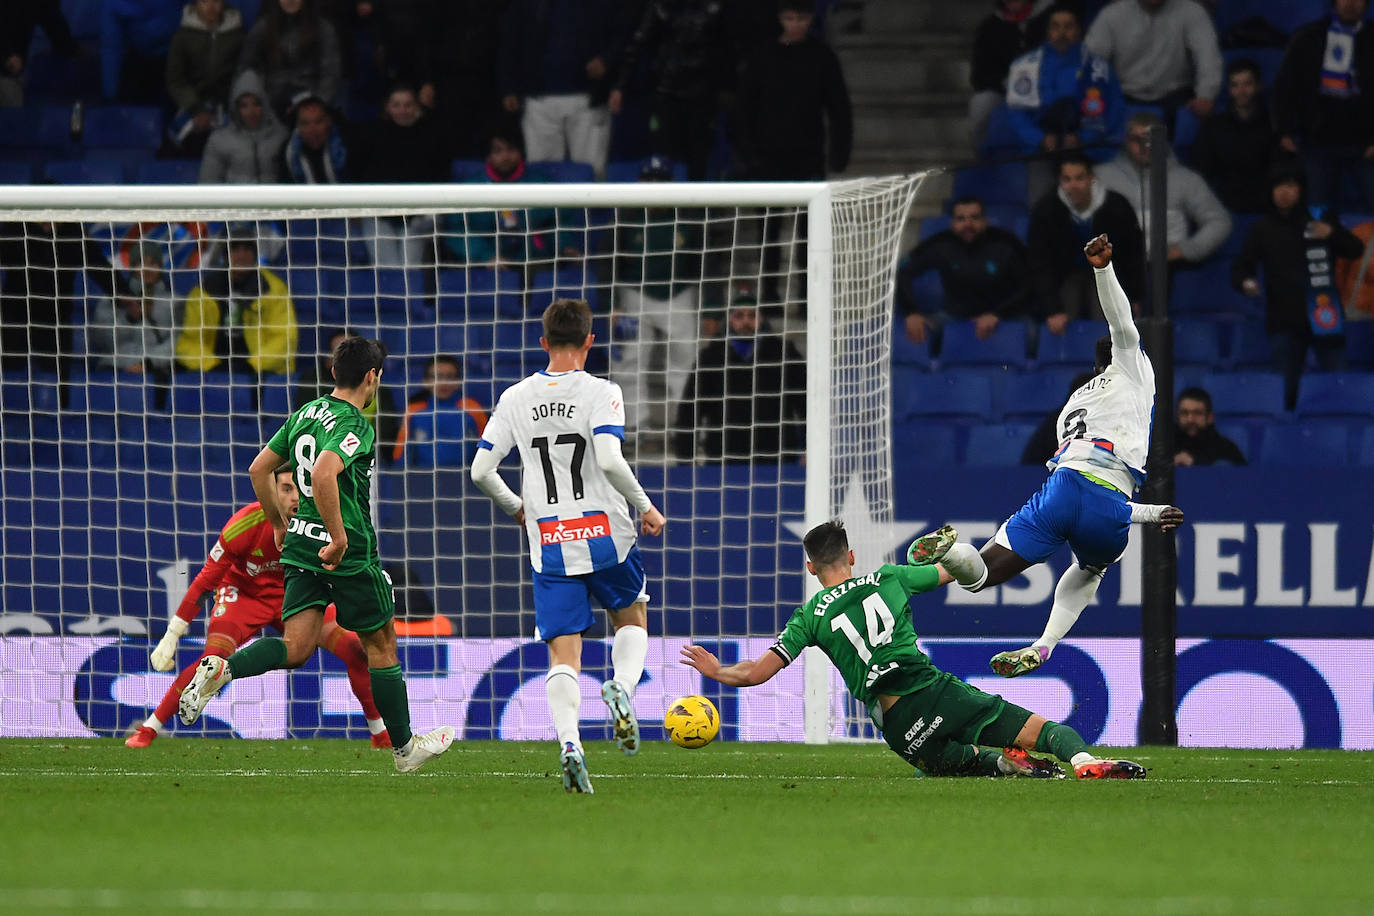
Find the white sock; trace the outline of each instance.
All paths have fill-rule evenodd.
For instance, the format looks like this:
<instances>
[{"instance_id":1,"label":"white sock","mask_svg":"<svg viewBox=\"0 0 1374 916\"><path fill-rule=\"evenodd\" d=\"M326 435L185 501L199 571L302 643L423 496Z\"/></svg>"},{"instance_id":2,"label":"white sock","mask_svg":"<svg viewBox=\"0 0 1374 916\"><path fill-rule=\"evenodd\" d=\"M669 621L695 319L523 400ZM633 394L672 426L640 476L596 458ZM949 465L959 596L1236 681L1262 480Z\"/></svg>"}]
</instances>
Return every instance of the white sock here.
<instances>
[{"instance_id":1,"label":"white sock","mask_svg":"<svg viewBox=\"0 0 1374 916\"><path fill-rule=\"evenodd\" d=\"M155 733L162 735L164 728L164 723L155 716L150 714L145 720L143 726L153 729Z\"/></svg>"},{"instance_id":2,"label":"white sock","mask_svg":"<svg viewBox=\"0 0 1374 916\"><path fill-rule=\"evenodd\" d=\"M1092 762L1099 759L1089 752L1081 752L1072 756L1070 761L1071 765L1075 767Z\"/></svg>"},{"instance_id":3,"label":"white sock","mask_svg":"<svg viewBox=\"0 0 1374 916\"><path fill-rule=\"evenodd\" d=\"M956 543L940 561L940 565L963 587L971 591L977 591L985 584L989 573L987 566L977 549L970 543Z\"/></svg>"},{"instance_id":4,"label":"white sock","mask_svg":"<svg viewBox=\"0 0 1374 916\"><path fill-rule=\"evenodd\" d=\"M1066 570L1057 583L1054 594L1054 600L1048 621L1042 636L1033 643L1033 647L1044 647L1047 651L1047 657L1070 630L1083 610L1095 594L1102 580L1102 572L1083 569L1075 563Z\"/></svg>"},{"instance_id":5,"label":"white sock","mask_svg":"<svg viewBox=\"0 0 1374 916\"><path fill-rule=\"evenodd\" d=\"M646 628L635 625L627 625L615 630L611 652L614 679L621 684L632 698L643 672L648 640Z\"/></svg>"},{"instance_id":6,"label":"white sock","mask_svg":"<svg viewBox=\"0 0 1374 916\"><path fill-rule=\"evenodd\" d=\"M367 726L371 735L376 735L386 731L386 725L381 717L376 719L366 719Z\"/></svg>"},{"instance_id":7,"label":"white sock","mask_svg":"<svg viewBox=\"0 0 1374 916\"><path fill-rule=\"evenodd\" d=\"M571 666L559 664L552 667L546 676L546 692L549 706L560 746L570 742L581 748L578 726L581 696L577 673Z\"/></svg>"}]
</instances>

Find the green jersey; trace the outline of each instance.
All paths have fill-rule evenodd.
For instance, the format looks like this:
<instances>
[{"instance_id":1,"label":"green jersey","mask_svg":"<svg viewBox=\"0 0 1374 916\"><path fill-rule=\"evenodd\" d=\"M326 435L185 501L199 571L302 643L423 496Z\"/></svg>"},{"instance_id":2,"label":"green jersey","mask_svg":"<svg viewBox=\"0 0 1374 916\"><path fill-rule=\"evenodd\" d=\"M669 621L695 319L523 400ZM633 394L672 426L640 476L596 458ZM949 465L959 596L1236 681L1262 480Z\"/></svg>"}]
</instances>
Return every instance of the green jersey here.
<instances>
[{"instance_id":1,"label":"green jersey","mask_svg":"<svg viewBox=\"0 0 1374 916\"><path fill-rule=\"evenodd\" d=\"M939 571L935 566L909 566L888 564L862 577L855 577L818 593L794 612L772 648L789 665L807 646L816 645L833 661L853 696L871 710L877 694L906 695L934 683L942 674L918 647L908 604L911 594L929 591L938 586Z\"/></svg>"},{"instance_id":2,"label":"green jersey","mask_svg":"<svg viewBox=\"0 0 1374 916\"><path fill-rule=\"evenodd\" d=\"M289 522L281 557L282 564L337 575L351 575L378 564L377 538L371 521L370 489L375 459L375 434L372 425L356 407L329 394L310 401L294 413L268 443L269 449L289 459L300 495L298 512ZM341 519L348 537L348 547L336 570L322 570L318 550L331 540L313 497L312 474L317 458L325 451L334 451L345 465L338 478Z\"/></svg>"}]
</instances>

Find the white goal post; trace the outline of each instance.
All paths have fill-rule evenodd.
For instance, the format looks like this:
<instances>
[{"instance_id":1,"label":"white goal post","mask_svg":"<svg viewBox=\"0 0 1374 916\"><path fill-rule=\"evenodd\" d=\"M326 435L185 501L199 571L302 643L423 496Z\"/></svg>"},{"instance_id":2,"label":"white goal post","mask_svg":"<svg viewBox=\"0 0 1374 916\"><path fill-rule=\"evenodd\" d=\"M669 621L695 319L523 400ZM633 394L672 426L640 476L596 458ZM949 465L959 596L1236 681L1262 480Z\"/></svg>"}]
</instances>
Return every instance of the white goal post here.
<instances>
[{"instance_id":1,"label":"white goal post","mask_svg":"<svg viewBox=\"0 0 1374 916\"><path fill-rule=\"evenodd\" d=\"M453 355L487 411L505 382L541 367L529 345L532 323L554 294L593 300L612 378L641 378L638 405L625 381L627 408L640 412L631 460L670 522L663 544L646 544L659 634L636 705L643 721L661 719L663 702L677 692L704 692L722 704L728 737L819 742L874 737L826 659L814 651L770 692L749 699L690 680L676 663L676 646L691 638L746 656L767 646L789 611L817 587L804 573L801 533L827 518L843 516L862 566L892 560L891 360L894 277L902 233L923 174L831 182L221 186L0 186L0 243L17 252L60 225L105 248L111 263L84 263L77 271L133 272L128 252L143 237L170 252L179 227L199 226L194 263L165 262L179 323L229 225L251 225L263 268L277 275L295 302L288 368L263 373L250 399L212 389L232 384L222 366L189 370L179 348L163 390L96 359L98 305L120 294L78 281L64 314L76 353L54 352L56 371L22 370L7 352L0 488L5 507L6 581L0 616L0 668L11 672L0 700L16 712L0 734L117 734L156 704L172 676L152 673L143 661L225 521L246 499L246 463L289 408L331 332L346 326L387 341L400 389L417 389L435 357ZM452 630L407 639L408 674L417 723L461 714L469 737L541 737L549 729L541 698L521 690L543 663L529 645L532 617L523 541L463 480L465 467L412 456L415 434L378 464L375 505L384 558L407 568L402 590L452 622ZM729 458L730 420L719 420L713 447L700 409L683 433L681 403L706 398L692 370L680 364L710 344L708 330L682 328L647 304L656 282L707 316L753 298L805 364L800 451ZM268 676L260 688L235 684L208 712L218 728L250 737L356 733L361 723L339 669L320 662L311 687ZM547 266L454 260L445 248L486 219L497 234L514 211L522 250L534 250L539 232L559 240ZM383 265L381 227L391 224L420 237L423 258ZM177 656L178 668L198 655L204 612ZM557 214L539 231L527 218L537 210ZM674 248L654 250L656 229ZM0 263L8 273L37 265ZM432 446L448 444L434 425Z\"/></svg>"}]
</instances>

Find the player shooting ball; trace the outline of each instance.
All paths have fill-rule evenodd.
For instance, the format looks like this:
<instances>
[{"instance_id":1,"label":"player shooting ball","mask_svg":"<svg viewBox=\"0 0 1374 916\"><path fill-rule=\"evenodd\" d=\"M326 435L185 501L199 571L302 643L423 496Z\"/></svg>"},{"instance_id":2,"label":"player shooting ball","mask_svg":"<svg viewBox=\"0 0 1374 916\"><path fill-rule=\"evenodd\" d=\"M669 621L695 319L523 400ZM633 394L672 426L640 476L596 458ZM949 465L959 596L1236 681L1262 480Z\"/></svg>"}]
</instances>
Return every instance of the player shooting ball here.
<instances>
[{"instance_id":1,"label":"player shooting ball","mask_svg":"<svg viewBox=\"0 0 1374 916\"><path fill-rule=\"evenodd\" d=\"M199 613L206 593L214 593L214 603L203 654L180 673L155 710L125 743L130 748L147 748L159 735L176 710L183 690L193 677L200 658L211 656L227 657L266 626L284 631L281 615L284 591L283 571L272 527L260 502L253 502L235 513L223 527L203 567L190 586L151 657L153 670L170 671L174 667L178 642ZM357 635L338 626L332 604L327 611L320 644L346 663L350 684L365 713L374 748L391 748L388 733L373 700L366 655ZM275 502L282 517L293 517L300 502L289 464L282 464L273 473Z\"/></svg>"}]
</instances>

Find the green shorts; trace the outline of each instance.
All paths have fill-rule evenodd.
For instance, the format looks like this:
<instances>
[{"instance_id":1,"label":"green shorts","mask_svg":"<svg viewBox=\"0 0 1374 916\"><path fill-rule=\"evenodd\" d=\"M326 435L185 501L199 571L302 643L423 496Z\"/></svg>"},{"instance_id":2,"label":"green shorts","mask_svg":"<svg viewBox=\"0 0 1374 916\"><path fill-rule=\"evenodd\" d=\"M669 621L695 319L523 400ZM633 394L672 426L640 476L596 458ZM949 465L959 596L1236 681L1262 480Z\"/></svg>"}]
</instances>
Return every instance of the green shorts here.
<instances>
[{"instance_id":1,"label":"green shorts","mask_svg":"<svg viewBox=\"0 0 1374 916\"><path fill-rule=\"evenodd\" d=\"M949 744L978 745L988 725L998 721L998 744L1011 741L1003 733L1010 729L1012 738L1030 716L1029 711L1008 703L1002 697L983 692L948 673L942 673L940 679L933 684L902 697L885 712L883 731L886 743L898 755L924 770L930 768L927 764Z\"/></svg>"},{"instance_id":2,"label":"green shorts","mask_svg":"<svg viewBox=\"0 0 1374 916\"><path fill-rule=\"evenodd\" d=\"M284 621L295 614L311 608L323 608L331 603L335 605L338 625L356 633L368 633L379 629L394 617L394 592L390 576L379 567L370 567L354 574L337 575L291 566L284 566L285 590L282 611Z\"/></svg>"}]
</instances>

